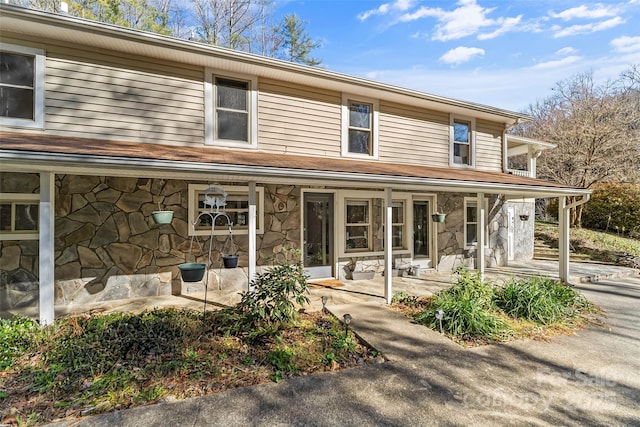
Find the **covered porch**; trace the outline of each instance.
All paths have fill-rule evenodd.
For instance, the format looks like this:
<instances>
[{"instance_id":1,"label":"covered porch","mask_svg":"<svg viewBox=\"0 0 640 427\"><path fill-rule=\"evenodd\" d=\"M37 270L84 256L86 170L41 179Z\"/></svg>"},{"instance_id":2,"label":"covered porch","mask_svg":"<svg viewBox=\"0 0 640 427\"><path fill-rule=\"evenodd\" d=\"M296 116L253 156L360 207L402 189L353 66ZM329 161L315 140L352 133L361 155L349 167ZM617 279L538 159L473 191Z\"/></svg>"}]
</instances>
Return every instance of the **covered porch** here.
<instances>
[{"instance_id":1,"label":"covered porch","mask_svg":"<svg viewBox=\"0 0 640 427\"><path fill-rule=\"evenodd\" d=\"M340 203L333 222L336 231L334 240L325 242L333 247L330 277L341 279L340 271L351 258L376 258L384 275L368 285L389 302L396 287L404 278L393 278L392 271L398 258L408 255L410 265L415 263L412 237L407 237L400 249L384 242L397 242L397 230L404 225L403 235L410 234L409 221L398 222L398 204L405 200L402 211L406 212L414 200L431 202L424 215L433 215L446 194L458 199L452 218L457 217L456 225L426 221L431 233L429 255L432 263L423 274L448 274L441 260L447 255L439 241L444 234L442 227L457 226L450 240L464 238L456 253L484 274L486 256L488 201L503 203L541 197L559 197L561 209L561 257L557 275L564 281L569 281L568 209L566 197L582 195L585 202L588 191L501 173L399 165L349 160L239 152L229 150L156 146L109 141L108 149L100 140L68 138L60 139L48 136L4 134L1 155L6 173L39 174L36 204L38 208L37 262L39 298L38 310L41 323L51 323L56 315L56 271L60 272L61 237L69 244L68 236L59 236L60 216L55 214L64 176L99 177L88 193L106 195L115 186L106 182L121 179L135 180L136 186L127 194L144 193L145 202L124 206L122 190L112 201L71 196L67 201L71 206L85 203L108 210L114 206L128 213L129 235L124 243L120 229L110 237L106 231L96 239L103 222L112 217L98 211L93 224L94 230L82 248L86 260L94 260L97 267L100 250L108 244L123 251L108 254L110 259L120 258L126 267L126 249L135 246L143 248L129 269L132 274L169 274L171 293L180 293L173 290L177 263L186 259L188 234L177 229L190 226L189 202L182 200L189 190L153 192L154 180L171 180L204 185L218 183L223 186L244 186L248 195L243 236L245 290L258 270L269 265L262 250L269 240L272 249L305 249L303 193L333 193ZM170 197L180 220L165 230L169 237L162 237L163 229L143 231L158 241L150 247L144 240L131 247L131 213L147 222L157 199L166 205ZM357 222L351 224L356 230L369 232L371 253L351 252L345 241L350 239L346 209L348 200L368 200L370 209L379 205L381 215L369 223ZM265 188L271 197L268 213L279 220L267 228L258 214L260 195L258 188ZM151 271L143 261L147 256L162 256L164 265L155 260ZM76 274L80 279L93 268L80 262ZM462 220L469 211L473 221ZM286 185L294 193L278 190ZM156 246L168 241L164 251ZM281 213L273 207L281 202ZM476 245L463 249L468 243Z\"/></svg>"}]
</instances>

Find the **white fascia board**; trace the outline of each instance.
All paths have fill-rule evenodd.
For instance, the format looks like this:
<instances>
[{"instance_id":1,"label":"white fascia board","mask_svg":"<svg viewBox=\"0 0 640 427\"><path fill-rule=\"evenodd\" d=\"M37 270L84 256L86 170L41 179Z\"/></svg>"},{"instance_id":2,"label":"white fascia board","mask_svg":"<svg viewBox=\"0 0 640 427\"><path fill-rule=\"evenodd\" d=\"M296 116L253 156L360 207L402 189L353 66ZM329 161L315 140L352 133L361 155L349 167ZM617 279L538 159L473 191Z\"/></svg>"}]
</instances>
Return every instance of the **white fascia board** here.
<instances>
[{"instance_id":1,"label":"white fascia board","mask_svg":"<svg viewBox=\"0 0 640 427\"><path fill-rule=\"evenodd\" d=\"M483 192L494 194L517 195L531 197L552 197L591 194L590 190L571 188L561 188L530 185L506 184L398 176L298 169L211 163L180 162L164 160L136 159L124 157L101 157L81 155L52 153L25 152L14 150L0 150L0 157L5 171L38 172L45 171L59 173L139 177L143 176L179 179L200 179L211 180L214 173L229 180L242 181L255 181L259 183L274 183L301 184L301 179L305 182L354 188L378 188L382 185L391 186L395 189L402 190L469 192Z\"/></svg>"}]
</instances>

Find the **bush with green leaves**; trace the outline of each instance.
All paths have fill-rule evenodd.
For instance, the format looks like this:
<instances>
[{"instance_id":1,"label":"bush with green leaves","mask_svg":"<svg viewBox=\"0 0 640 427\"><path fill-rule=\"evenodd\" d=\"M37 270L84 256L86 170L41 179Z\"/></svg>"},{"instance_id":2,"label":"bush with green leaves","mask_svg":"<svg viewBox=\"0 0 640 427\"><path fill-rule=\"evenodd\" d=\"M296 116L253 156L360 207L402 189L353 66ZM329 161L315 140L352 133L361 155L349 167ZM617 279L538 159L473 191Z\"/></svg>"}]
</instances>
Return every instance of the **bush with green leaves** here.
<instances>
[{"instance_id":1,"label":"bush with green leaves","mask_svg":"<svg viewBox=\"0 0 640 427\"><path fill-rule=\"evenodd\" d=\"M296 319L296 311L295 304L301 305L308 304L309 300L306 294L308 293L307 280L302 263L298 261L297 263L276 265L261 273L251 282L252 290L242 293L241 300L235 308L239 312L244 326L253 327L276 325L287 323Z\"/></svg>"},{"instance_id":2,"label":"bush with green leaves","mask_svg":"<svg viewBox=\"0 0 640 427\"><path fill-rule=\"evenodd\" d=\"M489 283L483 282L477 272L461 269L456 272L457 280L453 286L436 294L433 298L432 302L427 309L414 315L414 319L418 322L426 325L435 330L439 330L440 321L436 315L440 309L444 314L442 325L443 331L450 335L458 337L482 337L495 340L504 339L509 333L509 329L506 323L494 313L493 294L493 288Z\"/></svg>"},{"instance_id":3,"label":"bush with green leaves","mask_svg":"<svg viewBox=\"0 0 640 427\"><path fill-rule=\"evenodd\" d=\"M540 324L547 325L557 323L564 323L574 318L581 313L591 310L594 306L585 297L575 290L557 281L543 277L535 277L520 281L512 280L508 282L495 293L495 304L508 315L513 317L526 319Z\"/></svg>"},{"instance_id":4,"label":"bush with green leaves","mask_svg":"<svg viewBox=\"0 0 640 427\"><path fill-rule=\"evenodd\" d=\"M612 183L603 183L594 188L590 201L585 205L582 223L584 227L595 229L617 232L630 235L636 237L640 237L640 184Z\"/></svg>"}]
</instances>

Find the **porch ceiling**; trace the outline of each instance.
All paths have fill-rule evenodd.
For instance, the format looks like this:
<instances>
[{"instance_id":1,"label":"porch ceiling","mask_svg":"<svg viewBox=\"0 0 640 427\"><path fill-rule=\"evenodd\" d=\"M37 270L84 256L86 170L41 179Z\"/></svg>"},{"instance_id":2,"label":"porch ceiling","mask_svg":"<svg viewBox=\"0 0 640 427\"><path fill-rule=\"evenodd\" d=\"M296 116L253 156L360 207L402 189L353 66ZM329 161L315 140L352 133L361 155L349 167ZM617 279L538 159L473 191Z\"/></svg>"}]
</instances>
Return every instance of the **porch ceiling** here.
<instances>
[{"instance_id":1,"label":"porch ceiling","mask_svg":"<svg viewBox=\"0 0 640 427\"><path fill-rule=\"evenodd\" d=\"M127 176L155 176L172 178L213 180L222 178L230 180L253 181L261 183L290 183L314 185L336 185L347 187L381 188L387 186L397 189L409 189L427 191L487 192L526 197L546 197L590 194L589 190L509 174L454 168L442 168L346 159L265 153L257 151L244 151L207 147L201 145L177 146L34 134L0 132L0 158L4 170L31 172L49 171L57 173Z\"/></svg>"}]
</instances>

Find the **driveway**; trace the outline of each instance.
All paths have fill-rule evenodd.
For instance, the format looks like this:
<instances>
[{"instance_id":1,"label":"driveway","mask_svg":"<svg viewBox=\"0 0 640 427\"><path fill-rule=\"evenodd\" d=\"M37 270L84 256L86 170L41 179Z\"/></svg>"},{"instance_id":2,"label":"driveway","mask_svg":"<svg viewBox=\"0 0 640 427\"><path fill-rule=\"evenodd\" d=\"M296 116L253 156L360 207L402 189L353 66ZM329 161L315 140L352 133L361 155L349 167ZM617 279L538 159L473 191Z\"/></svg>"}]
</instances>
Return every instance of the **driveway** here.
<instances>
[{"instance_id":1,"label":"driveway","mask_svg":"<svg viewBox=\"0 0 640 427\"><path fill-rule=\"evenodd\" d=\"M525 341L465 350L435 332L414 324L377 302L329 306L338 317L348 311L353 317L353 329L389 357L389 362L349 370L302 377L284 382L234 390L206 397L158 404L89 418L81 421L79 426L172 426L309 425L313 426L352 425L422 426L431 425L640 425L640 277L633 276L576 285L607 312L606 326L577 331L576 335L553 338L550 342Z\"/></svg>"}]
</instances>

